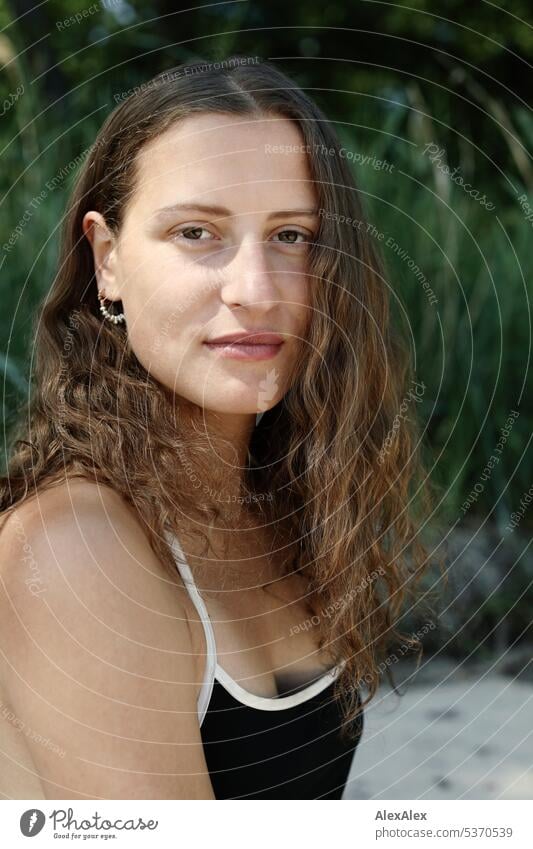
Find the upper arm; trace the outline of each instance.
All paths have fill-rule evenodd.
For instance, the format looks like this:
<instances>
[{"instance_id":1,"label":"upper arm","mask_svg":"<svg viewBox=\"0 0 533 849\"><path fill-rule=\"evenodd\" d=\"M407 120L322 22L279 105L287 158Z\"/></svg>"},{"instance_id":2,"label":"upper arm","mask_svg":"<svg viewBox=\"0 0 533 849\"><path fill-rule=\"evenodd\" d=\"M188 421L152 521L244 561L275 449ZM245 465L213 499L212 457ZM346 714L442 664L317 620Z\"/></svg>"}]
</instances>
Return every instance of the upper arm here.
<instances>
[{"instance_id":1,"label":"upper arm","mask_svg":"<svg viewBox=\"0 0 533 849\"><path fill-rule=\"evenodd\" d=\"M134 516L114 493L104 497L97 488L88 484L72 493L45 492L34 507L22 505L12 513L0 534L0 642L4 691L23 728L46 798L163 799L214 798L205 761L197 713L197 687L191 637L180 589L164 572Z\"/></svg>"}]
</instances>

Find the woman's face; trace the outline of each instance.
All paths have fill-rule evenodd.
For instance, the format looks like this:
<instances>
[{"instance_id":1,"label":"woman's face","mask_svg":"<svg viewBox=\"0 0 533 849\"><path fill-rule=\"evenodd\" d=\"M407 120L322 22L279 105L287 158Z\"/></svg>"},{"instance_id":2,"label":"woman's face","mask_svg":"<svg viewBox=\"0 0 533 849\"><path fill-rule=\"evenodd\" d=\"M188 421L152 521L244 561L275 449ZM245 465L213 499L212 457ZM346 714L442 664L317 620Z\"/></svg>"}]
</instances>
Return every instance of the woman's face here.
<instances>
[{"instance_id":1,"label":"woman's face","mask_svg":"<svg viewBox=\"0 0 533 849\"><path fill-rule=\"evenodd\" d=\"M138 156L135 192L128 205L118 239L112 238L100 213L90 212L84 217L84 229L93 247L98 284L110 300L122 300L130 345L139 361L162 384L200 407L222 413L248 414L273 408L287 391L294 376L291 370L310 319L307 256L319 222L303 139L295 123L283 118L201 114L177 123L143 148ZM226 346L206 342L228 334L251 334L260 332L278 334L282 344ZM255 343L270 341L260 335Z\"/></svg>"}]
</instances>

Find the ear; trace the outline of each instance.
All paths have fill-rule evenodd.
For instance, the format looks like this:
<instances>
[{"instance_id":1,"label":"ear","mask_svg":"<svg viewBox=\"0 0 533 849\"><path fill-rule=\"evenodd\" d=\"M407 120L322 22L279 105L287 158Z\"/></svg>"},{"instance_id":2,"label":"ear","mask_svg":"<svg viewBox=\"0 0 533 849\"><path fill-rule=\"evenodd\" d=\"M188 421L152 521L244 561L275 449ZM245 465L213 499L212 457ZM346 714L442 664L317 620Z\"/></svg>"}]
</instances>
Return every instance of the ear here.
<instances>
[{"instance_id":1,"label":"ear","mask_svg":"<svg viewBox=\"0 0 533 849\"><path fill-rule=\"evenodd\" d=\"M99 292L104 290L106 299L114 301L121 299L121 286L117 271L117 247L115 237L106 224L104 217L96 211L90 211L85 214L82 224L83 231L92 248L96 278Z\"/></svg>"}]
</instances>

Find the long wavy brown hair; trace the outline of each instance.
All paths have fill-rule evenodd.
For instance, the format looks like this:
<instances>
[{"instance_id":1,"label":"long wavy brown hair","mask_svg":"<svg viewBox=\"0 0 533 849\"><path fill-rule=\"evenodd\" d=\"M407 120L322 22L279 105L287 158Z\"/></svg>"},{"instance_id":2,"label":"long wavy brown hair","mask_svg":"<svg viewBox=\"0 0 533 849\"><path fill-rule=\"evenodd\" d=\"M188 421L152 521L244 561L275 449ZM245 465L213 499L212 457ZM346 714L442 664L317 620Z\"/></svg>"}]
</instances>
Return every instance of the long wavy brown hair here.
<instances>
[{"instance_id":1,"label":"long wavy brown hair","mask_svg":"<svg viewBox=\"0 0 533 849\"><path fill-rule=\"evenodd\" d=\"M372 235L343 221L365 221L361 198L332 126L315 103L289 78L268 62L236 56L215 65L205 62L187 63L155 77L122 101L105 121L79 173L64 218L57 274L34 323L35 357L29 406L13 433L6 476L1 479L0 512L10 511L27 497L67 478L80 476L114 488L136 510L152 547L175 581L177 572L166 532L179 529L180 516L196 517L200 535L204 524L225 521L221 506L178 471L188 462L208 479L206 439L170 391L146 371L128 345L126 327L105 322L100 314L92 250L82 231L82 219L88 210L98 210L114 233L119 233L126 206L136 187L136 157L142 147L176 122L196 113L286 117L297 123L309 151L309 166L321 214L319 228L308 255L312 318L293 384L279 404L267 411L253 433L242 488L243 498L255 498L268 522L281 522L297 545L297 557L287 567L305 576L312 624L318 629L320 647L344 665L333 692L343 707L342 733L353 733L353 721L378 688L384 658L398 640L413 646L417 640L398 631L399 617L428 558L418 536L426 497L414 497L422 472L412 411L397 428L399 411L412 379L407 349L390 325L388 285Z\"/></svg>"}]
</instances>

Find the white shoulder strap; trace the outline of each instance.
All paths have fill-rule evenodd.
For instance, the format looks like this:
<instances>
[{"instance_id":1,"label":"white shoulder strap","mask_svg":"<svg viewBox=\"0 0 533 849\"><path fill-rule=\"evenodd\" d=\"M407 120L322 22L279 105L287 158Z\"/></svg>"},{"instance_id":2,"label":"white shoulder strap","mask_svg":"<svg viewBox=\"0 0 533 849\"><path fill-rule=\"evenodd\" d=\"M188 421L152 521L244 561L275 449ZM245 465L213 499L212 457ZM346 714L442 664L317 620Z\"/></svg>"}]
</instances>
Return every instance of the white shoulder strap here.
<instances>
[{"instance_id":1,"label":"white shoulder strap","mask_svg":"<svg viewBox=\"0 0 533 849\"><path fill-rule=\"evenodd\" d=\"M206 664L202 686L198 699L198 718L201 727L211 697L217 663L217 656L214 632L206 606L196 586L192 573L176 535L167 531L167 539L173 552L176 565L192 601L198 613L203 625L205 635L207 650Z\"/></svg>"}]
</instances>

